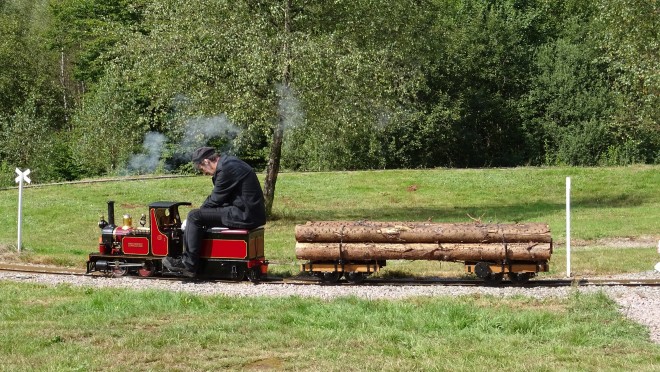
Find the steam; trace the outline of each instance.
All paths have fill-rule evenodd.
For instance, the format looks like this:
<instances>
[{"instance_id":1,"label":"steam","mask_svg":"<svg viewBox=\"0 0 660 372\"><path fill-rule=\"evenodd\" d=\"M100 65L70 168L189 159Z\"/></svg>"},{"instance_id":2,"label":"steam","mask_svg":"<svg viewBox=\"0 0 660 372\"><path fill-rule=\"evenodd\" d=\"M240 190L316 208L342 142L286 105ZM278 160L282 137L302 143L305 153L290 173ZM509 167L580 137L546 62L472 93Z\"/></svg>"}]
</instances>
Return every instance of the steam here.
<instances>
[{"instance_id":1,"label":"steam","mask_svg":"<svg viewBox=\"0 0 660 372\"><path fill-rule=\"evenodd\" d=\"M178 147L184 152L190 152L198 147L207 145L212 138L223 138L229 145L240 134L241 129L237 127L227 118L226 113L212 117L204 118L196 118L188 120L184 127L184 134ZM223 149L228 151L228 148Z\"/></svg>"},{"instance_id":2,"label":"steam","mask_svg":"<svg viewBox=\"0 0 660 372\"><path fill-rule=\"evenodd\" d=\"M281 84L278 84L277 88L279 97L280 97L278 104L278 113L280 118L283 118L280 122L281 129L284 131L297 127L304 121L304 114L300 107L301 107L300 101L295 96L290 86Z\"/></svg>"},{"instance_id":3,"label":"steam","mask_svg":"<svg viewBox=\"0 0 660 372\"><path fill-rule=\"evenodd\" d=\"M144 174L153 172L158 167L163 150L167 139L165 135L157 132L148 132L145 136L143 143L143 147L144 153L133 155L129 161L127 170L129 174L131 173Z\"/></svg>"},{"instance_id":4,"label":"steam","mask_svg":"<svg viewBox=\"0 0 660 372\"><path fill-rule=\"evenodd\" d=\"M374 125L375 129L380 130L385 130L386 128L390 123L392 119L392 115L389 111L381 110L376 113L376 120Z\"/></svg>"},{"instance_id":5,"label":"steam","mask_svg":"<svg viewBox=\"0 0 660 372\"><path fill-rule=\"evenodd\" d=\"M208 145L212 141L219 142L221 147L216 146L220 152L232 152L234 141L242 131L230 121L224 113L213 117L203 117L190 119L185 122L181 140L177 143L172 143L164 134L156 132L148 132L144 139L141 153L135 154L131 156L123 173L128 174L144 174L153 173L160 166L167 171L173 166L165 163L164 155L166 151L171 153L172 162L179 164L189 162L192 151L199 147Z\"/></svg>"},{"instance_id":6,"label":"steam","mask_svg":"<svg viewBox=\"0 0 660 372\"><path fill-rule=\"evenodd\" d=\"M192 150L202 146L215 146L219 152L236 152L236 138L241 134L241 129L232 123L225 113L210 117L201 117L191 118L185 121L180 141L177 144L160 132L150 132L145 135L141 152L131 156L123 173L128 174L145 174L152 173L160 167L164 170L169 170L179 165L190 161ZM279 96L278 115L281 119L279 124L283 131L294 128L302 124L305 118L300 103L289 86L280 84L276 87ZM190 104L190 100L184 95L176 95L173 100L173 105L182 111Z\"/></svg>"}]
</instances>

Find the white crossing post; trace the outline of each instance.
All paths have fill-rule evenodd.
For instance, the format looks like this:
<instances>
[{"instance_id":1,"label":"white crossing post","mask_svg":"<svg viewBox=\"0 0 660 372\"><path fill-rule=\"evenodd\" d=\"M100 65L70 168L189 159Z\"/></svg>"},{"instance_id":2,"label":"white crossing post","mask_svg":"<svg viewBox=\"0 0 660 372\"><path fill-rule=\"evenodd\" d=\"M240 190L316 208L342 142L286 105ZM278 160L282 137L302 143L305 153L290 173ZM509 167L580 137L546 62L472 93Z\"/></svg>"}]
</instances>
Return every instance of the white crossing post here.
<instances>
[{"instance_id":1,"label":"white crossing post","mask_svg":"<svg viewBox=\"0 0 660 372\"><path fill-rule=\"evenodd\" d=\"M19 185L18 210L18 235L17 250L20 254L21 250L21 237L22 215L22 196L23 182L31 183L31 179L27 176L30 174L30 170L28 169L23 173L18 167L15 170L18 176L14 179Z\"/></svg>"},{"instance_id":2,"label":"white crossing post","mask_svg":"<svg viewBox=\"0 0 660 372\"><path fill-rule=\"evenodd\" d=\"M571 226L570 199L571 187L571 177L566 177L566 276L571 278L571 236L570 232Z\"/></svg>"},{"instance_id":3,"label":"white crossing post","mask_svg":"<svg viewBox=\"0 0 660 372\"><path fill-rule=\"evenodd\" d=\"M660 262L659 262L654 266L656 267L654 267L657 272L660 272ZM658 244L657 249L658 254L660 254L660 240L658 240Z\"/></svg>"}]
</instances>

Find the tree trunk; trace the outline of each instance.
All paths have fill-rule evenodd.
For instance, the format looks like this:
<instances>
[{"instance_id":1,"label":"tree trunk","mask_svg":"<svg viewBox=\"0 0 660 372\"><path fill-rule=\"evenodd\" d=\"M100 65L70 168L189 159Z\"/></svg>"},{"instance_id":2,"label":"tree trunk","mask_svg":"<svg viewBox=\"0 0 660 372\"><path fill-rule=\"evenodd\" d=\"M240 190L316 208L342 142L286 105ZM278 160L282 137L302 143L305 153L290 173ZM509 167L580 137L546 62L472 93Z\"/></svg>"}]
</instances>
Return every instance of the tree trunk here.
<instances>
[{"instance_id":1,"label":"tree trunk","mask_svg":"<svg viewBox=\"0 0 660 372\"><path fill-rule=\"evenodd\" d=\"M363 221L354 222L327 221L323 222L309 222L304 225L295 225L295 237L297 242L332 242L355 243L363 242L380 243L488 243L539 242L548 243L552 242L549 226L542 223L512 224L437 223L415 222L385 222Z\"/></svg>"},{"instance_id":2,"label":"tree trunk","mask_svg":"<svg viewBox=\"0 0 660 372\"><path fill-rule=\"evenodd\" d=\"M267 216L271 216L273 203L275 195L275 188L280 166L281 152L283 138L284 118L285 112L279 109L277 121L273 129L273 136L264 185L264 193L266 212ZM290 11L291 13L291 0L284 0L284 42L282 48L283 55L282 84L282 91L288 91L290 83L290 65L291 57L289 39L291 32Z\"/></svg>"},{"instance_id":3,"label":"tree trunk","mask_svg":"<svg viewBox=\"0 0 660 372\"><path fill-rule=\"evenodd\" d=\"M271 145L271 150L267 168L266 176L264 184L264 193L266 212L267 216L271 216L273 203L275 194L275 187L280 165L281 151L283 132L282 128L278 122L278 127L274 129L273 137L273 141Z\"/></svg>"},{"instance_id":4,"label":"tree trunk","mask_svg":"<svg viewBox=\"0 0 660 372\"><path fill-rule=\"evenodd\" d=\"M67 91L65 71L65 65L64 48L61 48L60 57L60 83L62 88L64 116L64 121L68 123L68 114L69 116L68 108ZM71 130L71 128L68 129Z\"/></svg>"},{"instance_id":5,"label":"tree trunk","mask_svg":"<svg viewBox=\"0 0 660 372\"><path fill-rule=\"evenodd\" d=\"M550 258L552 251L551 243L512 243L508 244L496 243L472 244L441 243L433 244L412 243L406 244L388 243L296 243L296 258L315 261L330 260L430 260L453 261L501 261L505 259L520 261L545 261Z\"/></svg>"}]
</instances>

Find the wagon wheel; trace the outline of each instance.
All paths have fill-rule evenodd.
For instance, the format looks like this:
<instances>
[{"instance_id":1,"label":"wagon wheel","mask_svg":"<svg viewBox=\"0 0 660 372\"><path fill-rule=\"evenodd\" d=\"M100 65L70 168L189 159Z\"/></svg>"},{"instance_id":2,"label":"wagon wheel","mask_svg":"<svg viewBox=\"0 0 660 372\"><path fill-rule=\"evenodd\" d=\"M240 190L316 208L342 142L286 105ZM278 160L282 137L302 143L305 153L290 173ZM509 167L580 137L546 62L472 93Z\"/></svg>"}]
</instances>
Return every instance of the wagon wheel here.
<instances>
[{"instance_id":1,"label":"wagon wheel","mask_svg":"<svg viewBox=\"0 0 660 372\"><path fill-rule=\"evenodd\" d=\"M141 277L149 277L153 276L155 272L155 267L152 261L146 261L140 269L138 269L138 275Z\"/></svg>"},{"instance_id":2,"label":"wagon wheel","mask_svg":"<svg viewBox=\"0 0 660 372\"><path fill-rule=\"evenodd\" d=\"M508 275L510 281L515 284L523 284L527 283L532 276L532 273L524 272L521 273L509 272Z\"/></svg>"},{"instance_id":3,"label":"wagon wheel","mask_svg":"<svg viewBox=\"0 0 660 372\"><path fill-rule=\"evenodd\" d=\"M322 282L328 284L333 284L337 282L341 277L342 273L338 271L334 271L332 272L324 272L318 273L318 275Z\"/></svg>"},{"instance_id":4,"label":"wagon wheel","mask_svg":"<svg viewBox=\"0 0 660 372\"><path fill-rule=\"evenodd\" d=\"M360 272L345 272L344 275L345 279L349 282L354 284L358 284L362 283L366 279L366 275L364 273Z\"/></svg>"},{"instance_id":5,"label":"wagon wheel","mask_svg":"<svg viewBox=\"0 0 660 372\"><path fill-rule=\"evenodd\" d=\"M488 285L498 285L502 282L504 274L502 273L492 273L490 274L484 278L485 283Z\"/></svg>"}]
</instances>

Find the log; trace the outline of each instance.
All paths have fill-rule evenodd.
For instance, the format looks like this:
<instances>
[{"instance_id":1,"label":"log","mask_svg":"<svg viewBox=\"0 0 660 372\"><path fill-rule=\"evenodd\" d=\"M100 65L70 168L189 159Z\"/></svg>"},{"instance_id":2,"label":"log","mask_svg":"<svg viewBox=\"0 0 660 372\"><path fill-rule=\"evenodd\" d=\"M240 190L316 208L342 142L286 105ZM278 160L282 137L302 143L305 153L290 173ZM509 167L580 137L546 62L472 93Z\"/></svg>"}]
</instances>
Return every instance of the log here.
<instances>
[{"instance_id":1,"label":"log","mask_svg":"<svg viewBox=\"0 0 660 372\"><path fill-rule=\"evenodd\" d=\"M305 243L297 242L295 251L298 259L317 261L330 260L353 260L357 261L368 260L429 260L452 261L501 261L505 259L520 261L545 261L550 258L552 251L552 243L513 243L507 244L497 243L467 244L445 243L428 244L420 243L410 243L406 244L394 243Z\"/></svg>"},{"instance_id":2,"label":"log","mask_svg":"<svg viewBox=\"0 0 660 372\"><path fill-rule=\"evenodd\" d=\"M355 243L362 242L385 243L488 243L539 242L548 243L552 241L549 226L544 223L506 224L447 223L413 222L385 222L363 221L352 222L344 221L322 221L318 222L308 222L303 225L296 225L295 230L296 242L334 242Z\"/></svg>"}]
</instances>

